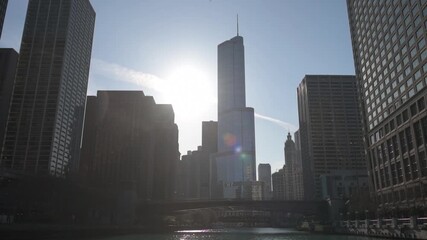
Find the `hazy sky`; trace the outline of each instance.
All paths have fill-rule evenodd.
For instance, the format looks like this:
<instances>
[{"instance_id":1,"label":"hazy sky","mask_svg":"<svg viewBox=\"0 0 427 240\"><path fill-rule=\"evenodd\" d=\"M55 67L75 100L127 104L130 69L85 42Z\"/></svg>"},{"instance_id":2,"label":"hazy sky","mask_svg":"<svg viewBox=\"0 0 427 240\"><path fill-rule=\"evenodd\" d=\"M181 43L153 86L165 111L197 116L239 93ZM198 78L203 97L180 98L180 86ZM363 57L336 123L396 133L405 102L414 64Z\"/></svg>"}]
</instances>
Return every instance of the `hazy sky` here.
<instances>
[{"instance_id":1,"label":"hazy sky","mask_svg":"<svg viewBox=\"0 0 427 240\"><path fill-rule=\"evenodd\" d=\"M239 14L240 35L244 37L246 72L246 101L248 107L253 107L257 115L256 122L256 141L257 163L271 163L273 172L282 167L284 160L283 148L288 129L293 133L298 127L298 119L296 89L305 74L354 74L354 70L346 5L344 0L155 0L90 0L96 12L96 21L88 92L89 96L96 94L96 90L143 90L145 94L154 96L157 103L173 103L175 111L176 119L179 129L180 152L185 155L187 150L195 150L201 143L201 121L216 120L217 45L236 35L236 14ZM19 51L28 0L9 0L0 47L11 47Z\"/></svg>"}]
</instances>

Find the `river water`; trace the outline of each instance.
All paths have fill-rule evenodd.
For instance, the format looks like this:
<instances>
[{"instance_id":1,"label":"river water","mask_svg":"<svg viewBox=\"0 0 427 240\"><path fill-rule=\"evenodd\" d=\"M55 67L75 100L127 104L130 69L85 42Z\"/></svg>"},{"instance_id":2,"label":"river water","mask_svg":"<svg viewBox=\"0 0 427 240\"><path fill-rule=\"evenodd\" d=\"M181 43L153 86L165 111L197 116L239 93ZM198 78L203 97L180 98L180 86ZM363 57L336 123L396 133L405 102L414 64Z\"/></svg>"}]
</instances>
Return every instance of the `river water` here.
<instances>
[{"instance_id":1,"label":"river water","mask_svg":"<svg viewBox=\"0 0 427 240\"><path fill-rule=\"evenodd\" d=\"M374 239L374 238L354 236L334 235L314 234L287 229L275 228L240 228L238 229L217 229L195 230L191 230L179 231L174 233L160 234L152 234L132 235L112 237L99 239L100 240L194 240L267 240L343 240L363 240ZM382 240L379 238L375 238L375 240Z\"/></svg>"}]
</instances>

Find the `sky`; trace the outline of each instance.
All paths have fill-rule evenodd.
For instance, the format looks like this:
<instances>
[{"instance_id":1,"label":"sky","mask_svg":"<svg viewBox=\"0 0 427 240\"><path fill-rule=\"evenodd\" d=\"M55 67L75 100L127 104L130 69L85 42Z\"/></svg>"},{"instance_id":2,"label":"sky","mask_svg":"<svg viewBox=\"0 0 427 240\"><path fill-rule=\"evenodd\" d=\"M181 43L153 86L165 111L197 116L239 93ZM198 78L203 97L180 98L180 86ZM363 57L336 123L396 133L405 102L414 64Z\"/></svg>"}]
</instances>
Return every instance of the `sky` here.
<instances>
[{"instance_id":1,"label":"sky","mask_svg":"<svg viewBox=\"0 0 427 240\"><path fill-rule=\"evenodd\" d=\"M141 0L90 0L96 12L96 20L89 80L88 95L96 95L96 90L142 90L146 95L153 96L157 103L173 104L175 114L175 120L179 129L179 143L181 155L186 154L188 150L196 150L201 143L201 133L202 121L217 120L217 45L236 36L236 15L239 14L239 34L244 38L245 52L246 90L246 105L255 109L256 163L271 163L273 173L285 164L284 153L284 142L289 131L293 134L298 128L298 110L296 91L298 85L306 74L354 74L354 68L347 12L345 0ZM9 0L0 46L13 48L19 51L28 0Z\"/></svg>"}]
</instances>

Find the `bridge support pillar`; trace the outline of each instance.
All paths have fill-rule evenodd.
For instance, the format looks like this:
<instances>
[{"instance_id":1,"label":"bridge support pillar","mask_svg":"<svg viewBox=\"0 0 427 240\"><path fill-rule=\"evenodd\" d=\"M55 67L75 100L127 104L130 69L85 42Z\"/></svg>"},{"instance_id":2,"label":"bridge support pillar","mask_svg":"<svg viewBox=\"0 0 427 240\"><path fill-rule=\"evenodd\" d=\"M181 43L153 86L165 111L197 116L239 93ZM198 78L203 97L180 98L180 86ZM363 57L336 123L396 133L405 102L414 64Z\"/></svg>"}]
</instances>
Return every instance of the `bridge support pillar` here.
<instances>
[{"instance_id":1,"label":"bridge support pillar","mask_svg":"<svg viewBox=\"0 0 427 240\"><path fill-rule=\"evenodd\" d=\"M380 229L381 229L383 224L382 223L382 219L380 218L378 218L377 223L377 228Z\"/></svg>"},{"instance_id":2,"label":"bridge support pillar","mask_svg":"<svg viewBox=\"0 0 427 240\"><path fill-rule=\"evenodd\" d=\"M393 229L397 229L398 226L397 219L394 217L393 216L391 224Z\"/></svg>"},{"instance_id":3,"label":"bridge support pillar","mask_svg":"<svg viewBox=\"0 0 427 240\"><path fill-rule=\"evenodd\" d=\"M417 229L418 227L417 221L417 217L415 216L411 216L410 219L410 225L412 229Z\"/></svg>"}]
</instances>

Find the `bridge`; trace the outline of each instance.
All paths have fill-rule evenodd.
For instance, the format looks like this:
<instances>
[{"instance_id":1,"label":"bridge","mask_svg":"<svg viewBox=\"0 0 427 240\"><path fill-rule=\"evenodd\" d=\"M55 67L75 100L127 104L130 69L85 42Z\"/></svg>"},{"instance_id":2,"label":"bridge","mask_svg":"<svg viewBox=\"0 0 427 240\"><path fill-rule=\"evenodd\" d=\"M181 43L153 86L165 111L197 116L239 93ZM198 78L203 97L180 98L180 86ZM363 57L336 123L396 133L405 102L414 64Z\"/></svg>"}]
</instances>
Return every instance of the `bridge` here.
<instances>
[{"instance_id":1,"label":"bridge","mask_svg":"<svg viewBox=\"0 0 427 240\"><path fill-rule=\"evenodd\" d=\"M184 210L215 208L225 208L242 207L246 209L269 211L277 211L289 213L296 213L304 215L309 215L324 216L328 214L328 203L325 201L306 201L284 200L263 200L261 201L249 200L195 200L193 201L151 201L141 202L138 206L138 212L144 214L166 214Z\"/></svg>"}]
</instances>

